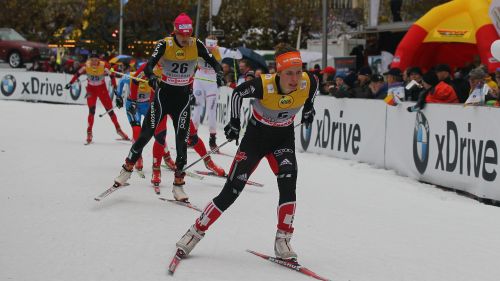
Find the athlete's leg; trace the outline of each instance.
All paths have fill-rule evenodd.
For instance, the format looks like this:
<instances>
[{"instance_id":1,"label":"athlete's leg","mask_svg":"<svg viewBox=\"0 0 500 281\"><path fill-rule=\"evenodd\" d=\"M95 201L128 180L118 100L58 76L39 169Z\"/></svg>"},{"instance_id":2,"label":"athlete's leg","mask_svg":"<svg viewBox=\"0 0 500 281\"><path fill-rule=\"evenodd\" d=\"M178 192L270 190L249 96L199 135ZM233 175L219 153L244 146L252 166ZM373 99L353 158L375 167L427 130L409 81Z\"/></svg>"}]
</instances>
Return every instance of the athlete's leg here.
<instances>
[{"instance_id":1,"label":"athlete's leg","mask_svg":"<svg viewBox=\"0 0 500 281\"><path fill-rule=\"evenodd\" d=\"M277 230L274 247L276 256L285 259L297 258L297 254L293 250L290 243L294 229L293 227L293 223L296 207L296 192L297 170L297 166L294 143L293 130L291 130L292 133L286 138L282 144L275 146L272 156L275 159L278 166L277 180L279 191L279 203L277 209L277 217L278 221L277 226Z\"/></svg>"},{"instance_id":2,"label":"athlete's leg","mask_svg":"<svg viewBox=\"0 0 500 281\"><path fill-rule=\"evenodd\" d=\"M132 101L127 99L125 107L126 107L127 116L129 123L131 126L133 134L133 139L134 143L138 138L140 133L140 128L141 122L140 124L141 117L139 107L139 103L136 108L135 112L130 112Z\"/></svg>"},{"instance_id":3,"label":"athlete's leg","mask_svg":"<svg viewBox=\"0 0 500 281\"><path fill-rule=\"evenodd\" d=\"M165 110L166 102L166 95L164 95L165 89L166 87L162 84L157 90L155 94L155 99L151 102L151 106L146 115L144 119L139 137L134 143L131 148L128 156L126 161L131 163L135 163L142 153L142 150L153 136L154 132L160 121L164 116L166 114Z\"/></svg>"},{"instance_id":4,"label":"athlete's leg","mask_svg":"<svg viewBox=\"0 0 500 281\"><path fill-rule=\"evenodd\" d=\"M96 108L97 94L95 94L91 89L89 92L89 88L87 88L87 92L88 94L87 99L87 103L89 111L88 118L88 125L87 130L88 132L92 132L93 125Z\"/></svg>"},{"instance_id":5,"label":"athlete's leg","mask_svg":"<svg viewBox=\"0 0 500 281\"><path fill-rule=\"evenodd\" d=\"M112 109L112 102L107 89L104 85L98 87L98 96L106 111ZM115 114L113 110L112 111L108 113L108 114L117 130L120 129L120 125Z\"/></svg>"}]
</instances>

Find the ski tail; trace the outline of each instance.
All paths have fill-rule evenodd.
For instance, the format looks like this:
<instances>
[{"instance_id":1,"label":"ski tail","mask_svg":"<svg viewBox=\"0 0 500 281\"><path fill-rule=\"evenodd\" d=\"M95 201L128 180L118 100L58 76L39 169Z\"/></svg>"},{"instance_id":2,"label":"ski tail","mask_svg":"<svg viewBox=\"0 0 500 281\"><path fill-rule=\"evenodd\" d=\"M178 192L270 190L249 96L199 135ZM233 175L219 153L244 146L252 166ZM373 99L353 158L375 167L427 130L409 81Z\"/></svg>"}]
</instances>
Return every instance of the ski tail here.
<instances>
[{"instance_id":1,"label":"ski tail","mask_svg":"<svg viewBox=\"0 0 500 281\"><path fill-rule=\"evenodd\" d=\"M108 196L112 193L120 188L130 185L127 183L122 184L124 185L120 185L120 184L115 182L112 186L94 198L95 201L100 201L104 198Z\"/></svg>"},{"instance_id":2,"label":"ski tail","mask_svg":"<svg viewBox=\"0 0 500 281\"><path fill-rule=\"evenodd\" d=\"M172 199L165 198L163 197L159 197L160 200L168 202L182 206L195 210L199 212L203 212L203 210L197 206L190 203L191 202L184 201L180 201Z\"/></svg>"},{"instance_id":3,"label":"ski tail","mask_svg":"<svg viewBox=\"0 0 500 281\"><path fill-rule=\"evenodd\" d=\"M180 249L177 249L177 250L169 265L168 270L169 275L173 275L175 272L175 271L183 258L186 256L184 252Z\"/></svg>"}]
</instances>

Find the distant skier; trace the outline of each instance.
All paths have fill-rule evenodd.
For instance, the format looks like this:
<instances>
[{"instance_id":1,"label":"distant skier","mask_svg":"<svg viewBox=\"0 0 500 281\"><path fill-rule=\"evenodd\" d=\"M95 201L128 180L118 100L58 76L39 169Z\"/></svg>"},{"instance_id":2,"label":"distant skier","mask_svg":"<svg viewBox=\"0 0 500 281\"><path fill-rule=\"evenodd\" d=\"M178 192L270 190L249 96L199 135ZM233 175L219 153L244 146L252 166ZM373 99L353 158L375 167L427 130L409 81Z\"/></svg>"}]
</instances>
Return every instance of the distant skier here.
<instances>
[{"instance_id":1,"label":"distant skier","mask_svg":"<svg viewBox=\"0 0 500 281\"><path fill-rule=\"evenodd\" d=\"M72 84L77 80L80 75L85 74L87 75L88 84L86 88L87 94L87 103L89 110L88 118L87 137L86 142L91 144L93 136L92 131L96 106L97 98L99 98L106 111L112 110L108 113L116 129L117 134L124 140L128 140L129 138L122 130L115 114L112 109L112 101L109 95L105 82L105 76L109 75L113 86L113 91L116 96L116 82L114 76L109 74L109 66L106 62L99 60L98 55L96 51L92 51L88 60L74 75L69 83L65 87L66 89L70 89ZM115 100L117 107L119 108L123 107L123 99L117 96Z\"/></svg>"},{"instance_id":2,"label":"distant skier","mask_svg":"<svg viewBox=\"0 0 500 281\"><path fill-rule=\"evenodd\" d=\"M216 134L217 130L216 125L217 97L219 92L216 81L216 72L207 62L202 59L199 59L198 68L195 74L195 78L202 78L205 80L195 79L193 85L193 91L196 102L193 111L192 120L197 129L201 121L202 112L204 107L208 119L209 133L210 131L209 145L211 150L217 147L216 140ZM212 35L205 40L207 48L219 63L222 59L217 42L216 37ZM212 82L206 80L212 80Z\"/></svg>"},{"instance_id":3,"label":"distant skier","mask_svg":"<svg viewBox=\"0 0 500 281\"><path fill-rule=\"evenodd\" d=\"M188 255L199 241L204 237L205 232L236 199L242 191L248 179L262 158L271 154L278 168L276 173L279 192L279 205L277 209L278 221L274 247L276 256L282 259L296 259L297 255L291 247L290 242L294 228L292 227L296 204L296 194L297 166L295 153L294 118L298 111L303 107L301 122L307 126L313 122L315 113L313 105L314 96L318 88L318 81L314 75L302 72L302 60L299 52L288 45L281 44L276 47L275 57L277 68L277 74L265 74L253 80L245 82L234 90L231 99L231 121L225 128L225 134L228 140L234 140L238 143L240 128L240 110L243 98L255 98L252 115L245 133L234 159L223 189L205 208L201 215L176 244L181 255Z\"/></svg>"},{"instance_id":4,"label":"distant skier","mask_svg":"<svg viewBox=\"0 0 500 281\"><path fill-rule=\"evenodd\" d=\"M124 84L128 84L130 89L130 94L127 98L125 106L129 122L132 128L134 143L138 139L140 134L142 121L145 117L150 107L150 103L153 99L154 93L154 89L149 86L147 82L137 80L140 79L144 80L144 75L143 71L146 65L145 63L139 64L137 71L130 73L130 76L123 76L119 84L117 95L123 98L123 92ZM135 164L135 168L140 171L143 169L143 161L141 156ZM158 76L162 76L162 71L160 66L156 65L152 71ZM167 163L175 165L172 159Z\"/></svg>"}]
</instances>

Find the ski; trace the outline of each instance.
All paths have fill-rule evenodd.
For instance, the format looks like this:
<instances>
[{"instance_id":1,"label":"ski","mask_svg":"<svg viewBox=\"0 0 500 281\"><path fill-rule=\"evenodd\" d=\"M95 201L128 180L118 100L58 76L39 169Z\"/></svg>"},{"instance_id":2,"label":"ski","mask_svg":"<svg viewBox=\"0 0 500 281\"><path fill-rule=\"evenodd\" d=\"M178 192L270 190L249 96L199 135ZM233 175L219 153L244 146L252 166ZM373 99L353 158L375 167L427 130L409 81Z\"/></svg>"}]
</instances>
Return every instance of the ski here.
<instances>
[{"instance_id":1,"label":"ski","mask_svg":"<svg viewBox=\"0 0 500 281\"><path fill-rule=\"evenodd\" d=\"M121 185L115 182L112 186L96 197L93 199L96 201L100 201L104 198L108 196L112 193L118 189L130 185L127 183L123 183L125 184Z\"/></svg>"},{"instance_id":2,"label":"ski","mask_svg":"<svg viewBox=\"0 0 500 281\"><path fill-rule=\"evenodd\" d=\"M193 178L200 180L204 179L204 177L195 173L193 173L189 171L185 171L186 175ZM174 171L167 166L167 165L163 164L160 166L170 171Z\"/></svg>"},{"instance_id":3,"label":"ski","mask_svg":"<svg viewBox=\"0 0 500 281\"><path fill-rule=\"evenodd\" d=\"M177 250L169 265L168 270L169 274L172 275L173 275L175 271L181 260L185 257L185 253L182 250L178 249Z\"/></svg>"},{"instance_id":4,"label":"ski","mask_svg":"<svg viewBox=\"0 0 500 281\"><path fill-rule=\"evenodd\" d=\"M277 264L301 273L316 279L319 280L327 281L331 279L329 279L322 277L317 274L309 269L299 264L297 261L293 260L285 260L278 258L270 256L257 252L251 250L247 250L247 252L251 253L266 260Z\"/></svg>"},{"instance_id":5,"label":"ski","mask_svg":"<svg viewBox=\"0 0 500 281\"><path fill-rule=\"evenodd\" d=\"M145 178L145 174L144 174L143 170L135 170L139 177L144 179Z\"/></svg>"},{"instance_id":6,"label":"ski","mask_svg":"<svg viewBox=\"0 0 500 281\"><path fill-rule=\"evenodd\" d=\"M153 185L155 193L158 195L160 195L160 188L158 183L154 183Z\"/></svg>"},{"instance_id":7,"label":"ski","mask_svg":"<svg viewBox=\"0 0 500 281\"><path fill-rule=\"evenodd\" d=\"M197 170L194 172L200 175L209 176L211 176L226 179L227 177L227 175L223 176L220 176L211 171L201 171ZM259 187L263 187L264 185L260 183L255 182L248 180L247 181L247 185L255 186Z\"/></svg>"},{"instance_id":8,"label":"ski","mask_svg":"<svg viewBox=\"0 0 500 281\"><path fill-rule=\"evenodd\" d=\"M158 198L163 201L169 202L175 204L189 208L195 210L199 212L203 212L201 211L203 210L187 201L180 201L172 199L165 198L163 197Z\"/></svg>"}]
</instances>

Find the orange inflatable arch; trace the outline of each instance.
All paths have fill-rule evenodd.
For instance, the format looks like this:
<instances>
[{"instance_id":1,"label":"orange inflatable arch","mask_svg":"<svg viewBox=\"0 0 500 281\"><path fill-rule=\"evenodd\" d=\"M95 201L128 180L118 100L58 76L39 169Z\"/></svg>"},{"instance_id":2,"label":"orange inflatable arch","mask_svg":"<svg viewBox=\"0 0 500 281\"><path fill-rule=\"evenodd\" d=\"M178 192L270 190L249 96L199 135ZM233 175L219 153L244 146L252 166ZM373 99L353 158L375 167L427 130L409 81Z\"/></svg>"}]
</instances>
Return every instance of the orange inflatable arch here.
<instances>
[{"instance_id":1,"label":"orange inflatable arch","mask_svg":"<svg viewBox=\"0 0 500 281\"><path fill-rule=\"evenodd\" d=\"M491 0L454 0L434 8L413 24L397 48L391 67L396 67L404 70L413 66L420 66L425 72L437 64L448 64L453 70L473 61L475 56L479 56L482 64L488 67L489 72L494 72L496 68L500 66L500 62L494 59L490 51L490 46L499 37L488 13Z\"/></svg>"}]
</instances>

